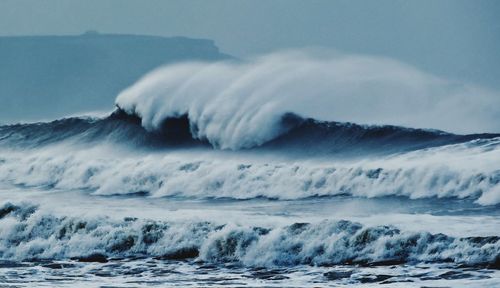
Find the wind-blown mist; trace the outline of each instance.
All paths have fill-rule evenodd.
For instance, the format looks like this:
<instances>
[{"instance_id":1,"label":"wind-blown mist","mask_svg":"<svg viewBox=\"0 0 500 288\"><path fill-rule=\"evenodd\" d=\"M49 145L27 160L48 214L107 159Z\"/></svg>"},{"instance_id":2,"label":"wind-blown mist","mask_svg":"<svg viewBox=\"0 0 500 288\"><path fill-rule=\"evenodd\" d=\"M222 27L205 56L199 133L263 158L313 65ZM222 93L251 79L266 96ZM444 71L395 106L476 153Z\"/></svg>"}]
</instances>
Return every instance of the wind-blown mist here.
<instances>
[{"instance_id":1,"label":"wind-blown mist","mask_svg":"<svg viewBox=\"0 0 500 288\"><path fill-rule=\"evenodd\" d=\"M317 57L313 53L287 52L262 57L246 62L190 63L168 66L151 72L118 96L116 100L117 105L128 113L136 114L142 118L142 125L149 130L157 129L166 118L188 114L194 137L207 140L214 145L221 148L235 149L259 145L287 131L280 123L283 115L288 112L321 120L354 122L365 124L388 124L414 127L439 129L457 133L500 132L500 95L496 92L471 85L452 82L423 72L403 63L391 59L353 55L332 55Z\"/></svg>"}]
</instances>

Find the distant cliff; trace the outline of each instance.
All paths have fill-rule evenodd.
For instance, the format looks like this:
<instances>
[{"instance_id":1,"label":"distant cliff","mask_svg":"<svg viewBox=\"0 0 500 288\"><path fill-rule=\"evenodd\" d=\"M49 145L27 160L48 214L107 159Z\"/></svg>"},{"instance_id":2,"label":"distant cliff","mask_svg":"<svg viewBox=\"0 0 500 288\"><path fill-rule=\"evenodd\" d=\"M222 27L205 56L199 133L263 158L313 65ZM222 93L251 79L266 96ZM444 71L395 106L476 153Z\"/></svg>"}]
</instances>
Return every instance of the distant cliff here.
<instances>
[{"instance_id":1,"label":"distant cliff","mask_svg":"<svg viewBox=\"0 0 500 288\"><path fill-rule=\"evenodd\" d=\"M116 95L123 89L130 85L145 73L163 64L189 60L200 60L209 61L225 59L230 57L221 53L212 40L194 39L179 37L168 38L148 36L99 34L95 32L89 32L79 36L44 36L0 37L0 123L28 120L54 118L74 113L94 110L111 109Z\"/></svg>"}]
</instances>

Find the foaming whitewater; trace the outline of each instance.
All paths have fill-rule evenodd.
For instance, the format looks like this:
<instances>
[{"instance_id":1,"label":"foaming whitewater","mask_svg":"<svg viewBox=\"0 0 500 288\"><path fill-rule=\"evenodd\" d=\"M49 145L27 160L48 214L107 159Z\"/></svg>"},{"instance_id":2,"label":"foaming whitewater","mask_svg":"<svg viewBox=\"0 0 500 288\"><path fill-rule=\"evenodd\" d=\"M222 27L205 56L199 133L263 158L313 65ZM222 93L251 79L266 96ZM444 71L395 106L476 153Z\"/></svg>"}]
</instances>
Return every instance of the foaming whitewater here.
<instances>
[{"instance_id":1,"label":"foaming whitewater","mask_svg":"<svg viewBox=\"0 0 500 288\"><path fill-rule=\"evenodd\" d=\"M313 265L356 264L366 264L387 261L398 263L417 261L439 262L448 261L470 265L499 265L500 237L472 237L456 238L441 234L403 232L396 227L386 226L365 227L358 223L346 221L324 221L317 223L296 223L287 226L274 228L233 225L218 225L207 222L176 223L138 220L133 218L128 218L121 221L114 221L106 217L96 218L60 218L39 212L37 207L27 204L15 205L7 202L0 208L2 228L0 232L3 236L0 242L0 257L10 259L61 259L74 257L81 258L97 254L101 257L151 256L177 260L197 257L201 260L214 263L239 262L251 266L290 266L304 264Z\"/></svg>"},{"instance_id":2,"label":"foaming whitewater","mask_svg":"<svg viewBox=\"0 0 500 288\"><path fill-rule=\"evenodd\" d=\"M121 93L116 100L116 109L108 115L76 116L46 122L0 125L0 285L38 286L49 281L52 286L120 286L140 285L306 287L384 284L388 287L450 286L457 287L496 287L500 285L500 158L499 93L435 77L394 60L373 57L289 52L240 62L182 63L155 70Z\"/></svg>"},{"instance_id":3,"label":"foaming whitewater","mask_svg":"<svg viewBox=\"0 0 500 288\"><path fill-rule=\"evenodd\" d=\"M193 137L208 140L212 145L225 149L247 148L262 144L288 131L290 127L282 125L282 117L287 113L294 113L306 118L372 124L388 124L424 128L432 128L462 133L499 131L500 98L498 93L470 85L465 85L444 80L393 60L362 56L324 55L320 57L297 52L291 52L267 56L248 62L190 63L165 67L152 72L124 91L116 98L116 105L128 113L138 115L147 130L158 130L166 119L188 115Z\"/></svg>"},{"instance_id":4,"label":"foaming whitewater","mask_svg":"<svg viewBox=\"0 0 500 288\"><path fill-rule=\"evenodd\" d=\"M249 199L261 197L284 200L326 196L347 195L363 197L406 196L412 199L438 197L467 198L482 205L494 205L500 203L500 170L498 164L500 157L500 137L420 150L368 160L362 159L352 160L340 159L320 160L309 160L282 157L273 159L269 154L259 155L252 151L249 155L213 154L203 150L187 151L179 153L141 152L130 156L128 148L118 152L116 147L99 147L77 151L63 145L39 149L34 152L14 151L0 158L0 181L17 185L71 190L83 189L98 195L142 194L151 197L179 197L205 199L230 198L235 199Z\"/></svg>"}]
</instances>

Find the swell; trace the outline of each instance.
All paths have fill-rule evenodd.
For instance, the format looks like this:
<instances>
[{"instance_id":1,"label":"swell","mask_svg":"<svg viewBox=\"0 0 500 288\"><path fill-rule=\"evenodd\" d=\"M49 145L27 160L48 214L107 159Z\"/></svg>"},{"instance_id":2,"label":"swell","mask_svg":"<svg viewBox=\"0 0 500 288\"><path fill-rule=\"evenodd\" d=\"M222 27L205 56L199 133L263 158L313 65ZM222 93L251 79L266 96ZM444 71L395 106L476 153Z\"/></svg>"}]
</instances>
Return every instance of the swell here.
<instances>
[{"instance_id":1,"label":"swell","mask_svg":"<svg viewBox=\"0 0 500 288\"><path fill-rule=\"evenodd\" d=\"M7 147L37 148L63 142L67 142L75 144L93 144L101 142L111 142L139 147L144 147L157 148L184 145L200 144L202 142L194 140L190 136L188 123L186 118L182 117L175 119L168 119L164 121L163 128L158 131L149 132L142 127L140 118L133 116L127 115L120 110L116 110L110 116L103 118L80 117L59 119L51 122L44 122L8 125L0 126L0 145Z\"/></svg>"},{"instance_id":2,"label":"swell","mask_svg":"<svg viewBox=\"0 0 500 288\"><path fill-rule=\"evenodd\" d=\"M466 142L477 139L488 139L499 137L500 134L480 134L458 135L436 130L415 129L388 125L373 126L350 123L319 121L311 118L303 119L296 115L288 114L283 115L282 122L287 132L263 144L262 148L279 149L283 148L311 155L316 154L330 155L334 154L347 156L369 154L387 154L410 151L427 148Z\"/></svg>"},{"instance_id":3,"label":"swell","mask_svg":"<svg viewBox=\"0 0 500 288\"><path fill-rule=\"evenodd\" d=\"M274 227L256 227L225 223L219 224L207 222L167 222L133 218L119 220L106 217L75 217L57 216L47 213L28 203L13 204L5 202L0 208L0 230L2 234L0 241L0 258L18 260L75 258L84 261L106 262L108 257L155 257L173 260L194 259L211 263L238 263L249 266L340 265L390 265L406 263L433 262L437 263L450 262L466 265L485 266L498 269L500 262L500 237L474 237L460 238L425 232L404 231L392 226L364 226L356 222L327 220L315 223L296 223L289 225Z\"/></svg>"},{"instance_id":4,"label":"swell","mask_svg":"<svg viewBox=\"0 0 500 288\"><path fill-rule=\"evenodd\" d=\"M487 139L499 137L500 134L481 134L459 135L433 130L414 129L394 126L371 126L348 123L319 121L311 118L306 119L291 113L286 113L281 117L280 130L287 131L256 147L248 148L242 150L264 150L294 152L304 155L341 155L346 156L370 154L389 154L470 141L476 139ZM122 109L118 109L109 116L104 118L66 118L50 122L8 125L0 126L0 145L6 147L37 148L63 142L67 142L75 144L93 144L101 142L109 142L141 148L203 147L210 147L208 140L196 136L197 127L190 122L189 115L184 115L174 118L168 118L163 121L158 129L150 131L143 128L141 124L142 120L139 116L126 114Z\"/></svg>"}]
</instances>

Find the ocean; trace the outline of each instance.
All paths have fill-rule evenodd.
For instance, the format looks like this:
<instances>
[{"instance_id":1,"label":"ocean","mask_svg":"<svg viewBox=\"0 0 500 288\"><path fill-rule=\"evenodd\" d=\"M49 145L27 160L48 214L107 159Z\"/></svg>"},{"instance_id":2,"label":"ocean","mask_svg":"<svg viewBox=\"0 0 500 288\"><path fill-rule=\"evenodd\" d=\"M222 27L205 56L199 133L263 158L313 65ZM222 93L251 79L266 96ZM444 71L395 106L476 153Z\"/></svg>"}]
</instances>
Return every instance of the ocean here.
<instances>
[{"instance_id":1,"label":"ocean","mask_svg":"<svg viewBox=\"0 0 500 288\"><path fill-rule=\"evenodd\" d=\"M171 70L154 72L117 96L115 111L102 116L67 117L52 121L0 125L0 287L222 287L371 287L379 285L386 287L500 287L500 135L489 133L456 133L378 124L369 125L325 120L310 113L312 108L285 97L278 101L267 96L276 92L273 82L256 87L252 68L236 81L219 72L217 81L208 80L202 75L214 72L200 64L191 64ZM239 66L226 66L222 69L234 72ZM233 94L249 96L234 99Z\"/></svg>"}]
</instances>

